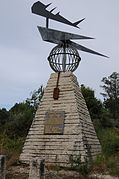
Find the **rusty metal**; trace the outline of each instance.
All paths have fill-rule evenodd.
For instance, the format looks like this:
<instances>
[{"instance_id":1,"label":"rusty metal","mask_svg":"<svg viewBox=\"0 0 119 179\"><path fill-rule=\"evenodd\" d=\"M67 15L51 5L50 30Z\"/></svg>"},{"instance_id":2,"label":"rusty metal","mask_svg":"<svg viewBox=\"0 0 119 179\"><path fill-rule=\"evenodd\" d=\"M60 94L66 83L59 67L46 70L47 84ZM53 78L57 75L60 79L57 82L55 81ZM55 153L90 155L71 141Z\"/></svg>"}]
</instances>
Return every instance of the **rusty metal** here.
<instances>
[{"instance_id":1,"label":"rusty metal","mask_svg":"<svg viewBox=\"0 0 119 179\"><path fill-rule=\"evenodd\" d=\"M59 90L58 84L59 86L60 73L61 72L58 72L57 83L56 84L56 88L54 88L53 95L54 100L58 100L59 98L60 88Z\"/></svg>"}]
</instances>

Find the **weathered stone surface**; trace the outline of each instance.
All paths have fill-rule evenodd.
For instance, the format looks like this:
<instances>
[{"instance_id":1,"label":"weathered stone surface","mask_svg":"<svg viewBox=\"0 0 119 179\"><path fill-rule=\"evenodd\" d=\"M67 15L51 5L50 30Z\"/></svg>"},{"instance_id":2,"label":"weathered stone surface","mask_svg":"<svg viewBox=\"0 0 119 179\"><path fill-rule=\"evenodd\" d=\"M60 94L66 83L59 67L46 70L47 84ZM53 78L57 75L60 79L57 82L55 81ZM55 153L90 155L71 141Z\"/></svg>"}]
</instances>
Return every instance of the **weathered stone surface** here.
<instances>
[{"instance_id":1,"label":"weathered stone surface","mask_svg":"<svg viewBox=\"0 0 119 179\"><path fill-rule=\"evenodd\" d=\"M58 100L53 100L53 91L56 86L57 79L58 75L57 73L52 74L45 89L44 95L41 103L37 111L34 119L25 142L22 153L19 159L23 162L29 162L33 157L41 159L45 158L46 163L58 163L64 166L69 165L69 159L71 155L81 156L82 162L86 158L92 158L101 152L101 147L98 139L87 108L85 101L81 93L81 91L76 78L71 72L60 73L59 86L60 91ZM45 134L46 114L49 111L54 111L54 113L60 113L61 111L65 113L63 130L63 134L52 134L54 133ZM56 122L56 119L52 119Z\"/></svg>"},{"instance_id":2,"label":"weathered stone surface","mask_svg":"<svg viewBox=\"0 0 119 179\"><path fill-rule=\"evenodd\" d=\"M41 161L38 159L32 159L30 162L30 168L29 175L29 179L39 179L44 178L45 170L45 160L41 160Z\"/></svg>"}]
</instances>

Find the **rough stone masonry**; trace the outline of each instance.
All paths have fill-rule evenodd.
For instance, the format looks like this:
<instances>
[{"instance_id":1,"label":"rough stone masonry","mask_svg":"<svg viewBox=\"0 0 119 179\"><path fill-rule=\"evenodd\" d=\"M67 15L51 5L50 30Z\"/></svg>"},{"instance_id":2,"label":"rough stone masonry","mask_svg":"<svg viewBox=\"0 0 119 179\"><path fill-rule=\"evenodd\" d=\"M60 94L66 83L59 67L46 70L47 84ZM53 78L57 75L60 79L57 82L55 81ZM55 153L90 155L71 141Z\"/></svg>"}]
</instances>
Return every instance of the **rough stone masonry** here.
<instances>
[{"instance_id":1,"label":"rough stone masonry","mask_svg":"<svg viewBox=\"0 0 119 179\"><path fill-rule=\"evenodd\" d=\"M83 96L82 96L80 88L78 84L76 76L71 72L61 72L58 86L60 91L59 93L59 97L57 100L53 99L53 91L56 86L58 75L58 73L52 73L45 89L42 101L37 111L27 136L26 140L24 144L23 150L20 156L20 160L25 163L29 163L33 158L37 158L40 160L45 159L45 164L53 164L53 165L57 163L62 166L66 166L70 165L70 161L71 157L81 157L81 161L85 161L85 159L92 159L101 152L101 147L98 139L92 122L89 113Z\"/></svg>"}]
</instances>

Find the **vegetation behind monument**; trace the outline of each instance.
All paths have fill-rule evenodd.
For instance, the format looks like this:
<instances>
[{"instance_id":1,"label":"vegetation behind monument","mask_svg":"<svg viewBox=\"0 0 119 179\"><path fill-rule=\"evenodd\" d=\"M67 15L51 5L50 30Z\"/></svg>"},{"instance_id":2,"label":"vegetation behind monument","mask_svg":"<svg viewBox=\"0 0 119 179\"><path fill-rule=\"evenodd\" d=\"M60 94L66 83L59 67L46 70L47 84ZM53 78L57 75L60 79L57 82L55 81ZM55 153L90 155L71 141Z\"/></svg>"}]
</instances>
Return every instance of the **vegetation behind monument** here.
<instances>
[{"instance_id":1,"label":"vegetation behind monument","mask_svg":"<svg viewBox=\"0 0 119 179\"><path fill-rule=\"evenodd\" d=\"M105 92L101 94L104 96L104 102L102 102L95 97L95 93L90 87L86 87L83 85L81 85L81 90L84 97L92 119L99 138L102 146L102 155L97 161L96 165L98 165L100 169L104 170L104 168L108 168L113 174L119 174L119 165L118 161L119 157L119 104L119 74L115 72L108 77L105 77L102 79L103 85L101 86L104 91ZM43 87L41 86L40 88L32 93L31 98L29 98L25 101L21 103L15 105L8 111L5 109L0 109L0 150L1 154L6 154L8 159L8 165L10 165L17 161L18 157L21 152L24 140L26 136L38 106L43 94ZM105 162L105 167L103 166Z\"/></svg>"}]
</instances>

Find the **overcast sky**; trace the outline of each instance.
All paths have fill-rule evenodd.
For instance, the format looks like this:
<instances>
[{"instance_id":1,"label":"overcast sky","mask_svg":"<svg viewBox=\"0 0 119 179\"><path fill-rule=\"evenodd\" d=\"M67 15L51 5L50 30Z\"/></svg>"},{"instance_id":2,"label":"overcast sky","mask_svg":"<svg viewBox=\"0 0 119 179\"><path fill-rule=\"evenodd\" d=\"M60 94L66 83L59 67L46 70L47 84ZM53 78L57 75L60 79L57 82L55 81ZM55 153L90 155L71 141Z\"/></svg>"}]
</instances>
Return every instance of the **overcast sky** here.
<instances>
[{"instance_id":1,"label":"overcast sky","mask_svg":"<svg viewBox=\"0 0 119 179\"><path fill-rule=\"evenodd\" d=\"M35 0L1 0L0 3L0 108L5 107L9 109L11 107L16 103L24 101L28 97L30 96L30 92L38 88L42 84L45 86L47 82L52 71L49 66L47 58L51 50L54 46L53 44L47 43L42 40L39 33L37 29L37 25L45 26L45 18L35 15L31 13L31 7ZM114 72L119 72L119 4L119 0L50 0L41 0L45 5L52 1L52 5L48 8L49 10L54 7L58 8L53 12L56 13L60 10L60 14L69 20L73 22L85 17L85 21L80 24L80 29L76 29L72 27L56 22L50 20L50 27L56 29L79 34L84 35L90 36L97 39L92 40L88 40L78 41L77 42L87 47L102 53L110 57L110 60L99 56L93 55L79 51L82 60L78 69L76 70L75 75L77 76L79 83L90 87L95 90L97 98L101 98L100 93L102 89L100 87L102 78L110 75Z\"/></svg>"}]
</instances>

